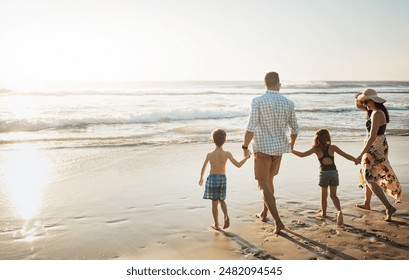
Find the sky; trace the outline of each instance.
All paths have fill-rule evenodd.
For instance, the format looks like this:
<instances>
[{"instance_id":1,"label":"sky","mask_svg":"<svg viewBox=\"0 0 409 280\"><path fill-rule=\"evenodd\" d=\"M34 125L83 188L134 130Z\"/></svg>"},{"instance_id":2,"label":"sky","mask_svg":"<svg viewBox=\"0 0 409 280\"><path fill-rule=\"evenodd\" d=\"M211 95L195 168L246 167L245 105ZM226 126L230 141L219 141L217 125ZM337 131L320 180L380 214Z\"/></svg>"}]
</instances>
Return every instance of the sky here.
<instances>
[{"instance_id":1,"label":"sky","mask_svg":"<svg viewBox=\"0 0 409 280\"><path fill-rule=\"evenodd\" d=\"M273 0L38 0L0 0L0 86L6 82L22 83L32 81L54 81L193 80L261 80L267 71L278 71L282 80L409 80L409 1L403 0L298 0L277 1Z\"/></svg>"}]
</instances>

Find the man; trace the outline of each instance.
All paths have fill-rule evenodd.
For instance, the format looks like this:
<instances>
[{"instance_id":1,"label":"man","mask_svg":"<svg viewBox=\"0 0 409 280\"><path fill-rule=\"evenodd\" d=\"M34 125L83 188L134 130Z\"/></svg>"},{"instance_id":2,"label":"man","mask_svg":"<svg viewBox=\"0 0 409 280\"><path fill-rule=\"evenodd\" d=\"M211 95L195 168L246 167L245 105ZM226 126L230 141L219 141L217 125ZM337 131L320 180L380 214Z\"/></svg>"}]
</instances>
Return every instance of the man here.
<instances>
[{"instance_id":1,"label":"man","mask_svg":"<svg viewBox=\"0 0 409 280\"><path fill-rule=\"evenodd\" d=\"M250 153L248 146L254 137L253 148L255 160L254 165L255 178L258 182L258 186L262 192L264 203L263 209L259 216L264 222L267 221L267 214L269 210L275 221L276 227L273 233L278 233L285 228L279 216L274 195L274 187L273 183L274 177L278 174L283 153L290 153L294 146L298 131L298 127L294 107L294 103L278 93L281 86L278 73L274 72L268 72L265 77L265 85L267 89L264 94L253 99L251 109L242 147L246 158ZM288 129L290 132L290 140L287 134Z\"/></svg>"}]
</instances>

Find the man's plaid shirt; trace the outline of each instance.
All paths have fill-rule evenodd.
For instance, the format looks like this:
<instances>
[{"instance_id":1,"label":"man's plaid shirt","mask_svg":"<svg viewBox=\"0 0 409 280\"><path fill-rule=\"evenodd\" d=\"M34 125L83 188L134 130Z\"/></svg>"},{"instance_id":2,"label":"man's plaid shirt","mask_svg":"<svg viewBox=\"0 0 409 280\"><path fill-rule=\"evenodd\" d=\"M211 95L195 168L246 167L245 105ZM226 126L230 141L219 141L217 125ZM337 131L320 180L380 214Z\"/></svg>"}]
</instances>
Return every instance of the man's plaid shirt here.
<instances>
[{"instance_id":1,"label":"man's plaid shirt","mask_svg":"<svg viewBox=\"0 0 409 280\"><path fill-rule=\"evenodd\" d=\"M253 145L253 152L261 152L270 155L280 156L281 154L291 152L288 134L287 135L288 130L292 134L298 134L298 126L293 102L281 95L280 95L278 91L271 91L267 90L264 94L253 99L247 127L247 131L254 132Z\"/></svg>"}]
</instances>

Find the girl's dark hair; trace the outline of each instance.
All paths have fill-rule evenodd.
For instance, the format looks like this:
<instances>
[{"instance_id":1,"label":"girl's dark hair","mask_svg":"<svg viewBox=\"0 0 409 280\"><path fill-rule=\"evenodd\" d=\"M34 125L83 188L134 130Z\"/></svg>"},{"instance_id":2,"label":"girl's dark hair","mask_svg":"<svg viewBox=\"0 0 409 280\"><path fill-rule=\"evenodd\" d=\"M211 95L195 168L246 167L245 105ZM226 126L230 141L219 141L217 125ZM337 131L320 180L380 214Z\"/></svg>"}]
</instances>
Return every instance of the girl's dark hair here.
<instances>
[{"instance_id":1,"label":"girl's dark hair","mask_svg":"<svg viewBox=\"0 0 409 280\"><path fill-rule=\"evenodd\" d=\"M331 145L331 138L328 130L326 129L318 129L320 130L316 131L313 141L313 147L316 148L323 150L330 145Z\"/></svg>"},{"instance_id":2,"label":"girl's dark hair","mask_svg":"<svg viewBox=\"0 0 409 280\"><path fill-rule=\"evenodd\" d=\"M385 104L381 103L374 102L376 108L381 109L385 115L386 118L386 122L389 123L389 115L388 111L384 105ZM370 116L371 118L372 110L367 110L367 116L369 120Z\"/></svg>"}]
</instances>

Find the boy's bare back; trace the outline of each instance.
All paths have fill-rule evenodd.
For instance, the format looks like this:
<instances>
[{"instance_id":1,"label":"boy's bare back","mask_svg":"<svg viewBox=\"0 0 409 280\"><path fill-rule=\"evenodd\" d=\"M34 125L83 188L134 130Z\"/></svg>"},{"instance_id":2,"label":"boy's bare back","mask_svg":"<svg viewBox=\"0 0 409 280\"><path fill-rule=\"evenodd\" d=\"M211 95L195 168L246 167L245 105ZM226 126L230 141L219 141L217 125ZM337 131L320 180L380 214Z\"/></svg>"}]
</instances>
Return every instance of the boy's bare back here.
<instances>
[{"instance_id":1,"label":"boy's bare back","mask_svg":"<svg viewBox=\"0 0 409 280\"><path fill-rule=\"evenodd\" d=\"M209 152L207 156L210 164L210 174L225 174L226 168L226 163L229 158L229 154L231 156L230 152L228 152L224 151L221 147L217 147L213 152Z\"/></svg>"},{"instance_id":2,"label":"boy's bare back","mask_svg":"<svg viewBox=\"0 0 409 280\"><path fill-rule=\"evenodd\" d=\"M216 147L216 149L212 152L207 154L207 159L209 162L211 167L210 170L210 174L225 174L226 170L226 164L227 160L230 160L236 167L240 168L250 156L248 156L239 162L234 158L230 152L226 151L224 151L222 147Z\"/></svg>"}]
</instances>

